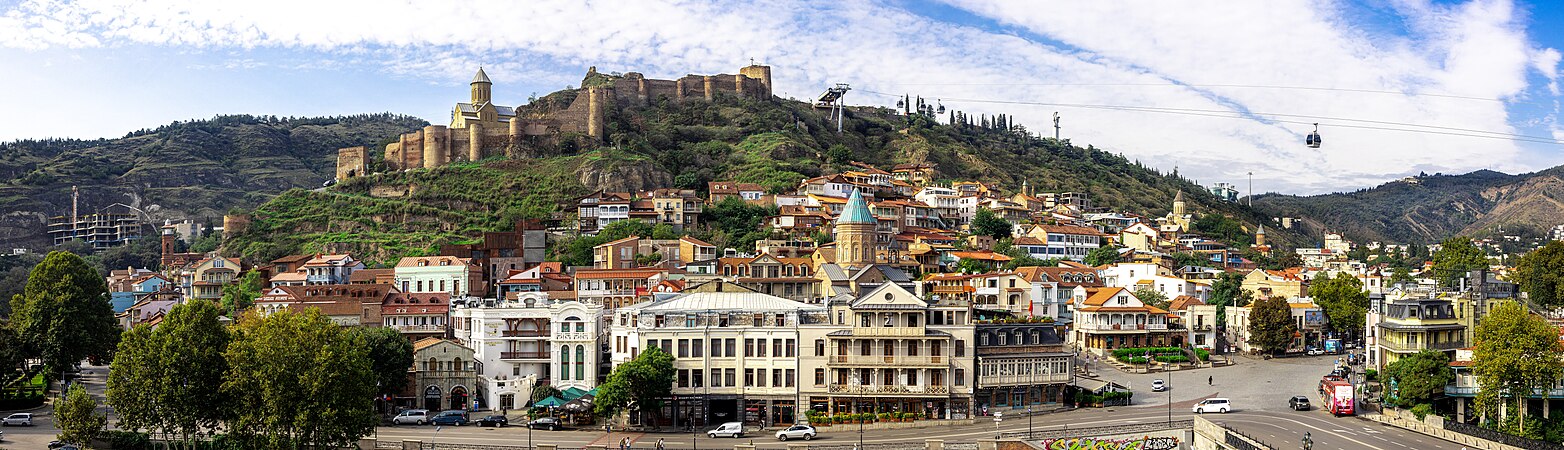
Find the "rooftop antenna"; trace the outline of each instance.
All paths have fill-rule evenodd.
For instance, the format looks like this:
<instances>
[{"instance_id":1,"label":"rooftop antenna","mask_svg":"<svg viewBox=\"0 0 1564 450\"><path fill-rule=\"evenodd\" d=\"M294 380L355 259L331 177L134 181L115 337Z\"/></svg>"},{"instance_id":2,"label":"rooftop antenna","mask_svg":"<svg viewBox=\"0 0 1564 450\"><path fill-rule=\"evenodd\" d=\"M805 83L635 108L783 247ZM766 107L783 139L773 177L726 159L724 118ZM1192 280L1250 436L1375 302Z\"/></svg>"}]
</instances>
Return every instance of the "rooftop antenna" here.
<instances>
[{"instance_id":1,"label":"rooftop antenna","mask_svg":"<svg viewBox=\"0 0 1564 450\"><path fill-rule=\"evenodd\" d=\"M1060 114L1056 111L1053 115L1053 119L1055 131L1055 139L1058 140L1060 139Z\"/></svg>"}]
</instances>

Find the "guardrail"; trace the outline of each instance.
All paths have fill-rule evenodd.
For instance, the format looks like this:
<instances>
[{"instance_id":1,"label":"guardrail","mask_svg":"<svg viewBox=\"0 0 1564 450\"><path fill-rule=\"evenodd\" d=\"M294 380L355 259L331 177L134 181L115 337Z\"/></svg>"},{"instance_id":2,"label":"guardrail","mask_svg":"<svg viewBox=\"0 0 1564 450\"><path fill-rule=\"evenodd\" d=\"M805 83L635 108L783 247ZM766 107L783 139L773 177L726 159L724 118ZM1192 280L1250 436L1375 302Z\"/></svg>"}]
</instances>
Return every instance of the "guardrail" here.
<instances>
[{"instance_id":1,"label":"guardrail","mask_svg":"<svg viewBox=\"0 0 1564 450\"><path fill-rule=\"evenodd\" d=\"M1087 436L1130 434L1177 429L1194 428L1194 419L1135 424L1078 428L1065 428L1016 432L1005 432L998 435L999 439L1022 439L1027 440L1052 439L1068 437Z\"/></svg>"},{"instance_id":2,"label":"guardrail","mask_svg":"<svg viewBox=\"0 0 1564 450\"><path fill-rule=\"evenodd\" d=\"M1530 439L1483 428L1478 426L1461 423L1451 420L1447 420L1442 423L1445 430L1499 443L1531 450L1564 450L1564 445Z\"/></svg>"}]
</instances>

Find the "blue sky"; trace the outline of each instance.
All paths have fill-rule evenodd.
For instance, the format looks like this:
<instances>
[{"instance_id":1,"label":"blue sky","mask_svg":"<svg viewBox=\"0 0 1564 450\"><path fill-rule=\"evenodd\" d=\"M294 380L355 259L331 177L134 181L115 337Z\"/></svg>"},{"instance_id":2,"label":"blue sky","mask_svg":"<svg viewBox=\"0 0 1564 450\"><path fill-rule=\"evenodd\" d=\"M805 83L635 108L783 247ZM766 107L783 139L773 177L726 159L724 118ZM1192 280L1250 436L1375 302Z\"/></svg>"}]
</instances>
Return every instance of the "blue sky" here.
<instances>
[{"instance_id":1,"label":"blue sky","mask_svg":"<svg viewBox=\"0 0 1564 450\"><path fill-rule=\"evenodd\" d=\"M753 59L773 66L777 94L806 99L834 83L851 83L850 103L889 105L902 93L921 95L972 114L1009 113L1034 130L1046 130L1055 111L1063 115L1063 136L1189 176L1203 183L1242 182L1253 171L1257 192L1314 193L1353 190L1420 172L1461 173L1482 168L1525 173L1564 163L1564 148L1554 142L1523 142L1503 135L1526 135L1542 141L1564 138L1558 119L1559 50L1564 42L1564 8L1556 2L1304 1L1041 2L1022 0L787 0L756 2L650 1L407 2L0 0L0 124L0 140L52 137L109 137L174 121L237 113L308 116L390 111L446 123L452 103L467 98L466 83L480 64L495 81L495 101L510 105L578 83L587 66L671 79L688 73L732 73ZM1316 121L1327 143L1316 151L1300 144Z\"/></svg>"}]
</instances>

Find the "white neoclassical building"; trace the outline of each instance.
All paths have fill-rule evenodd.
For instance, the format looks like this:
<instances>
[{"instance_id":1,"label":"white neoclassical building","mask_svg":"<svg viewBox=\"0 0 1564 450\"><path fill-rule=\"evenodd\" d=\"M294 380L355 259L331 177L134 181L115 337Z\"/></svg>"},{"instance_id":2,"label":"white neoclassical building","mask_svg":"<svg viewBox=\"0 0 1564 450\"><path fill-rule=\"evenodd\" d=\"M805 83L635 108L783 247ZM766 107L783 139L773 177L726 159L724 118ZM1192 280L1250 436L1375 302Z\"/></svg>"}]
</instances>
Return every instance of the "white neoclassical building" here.
<instances>
[{"instance_id":1,"label":"white neoclassical building","mask_svg":"<svg viewBox=\"0 0 1564 450\"><path fill-rule=\"evenodd\" d=\"M474 359L478 365L480 407L495 410L524 408L534 386L549 385L561 390L573 387L589 390L596 386L599 376L599 342L602 307L573 301L551 301L546 292L522 292L514 299L486 299L457 303L450 314L455 337L474 350Z\"/></svg>"}]
</instances>

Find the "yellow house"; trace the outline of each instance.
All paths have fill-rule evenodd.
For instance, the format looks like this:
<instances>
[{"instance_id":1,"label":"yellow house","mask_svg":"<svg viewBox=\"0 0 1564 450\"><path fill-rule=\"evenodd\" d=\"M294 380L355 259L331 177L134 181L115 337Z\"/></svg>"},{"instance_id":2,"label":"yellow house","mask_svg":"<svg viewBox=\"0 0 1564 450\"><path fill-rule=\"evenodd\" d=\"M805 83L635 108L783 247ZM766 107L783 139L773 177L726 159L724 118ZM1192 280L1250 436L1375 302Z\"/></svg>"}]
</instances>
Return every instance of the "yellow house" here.
<instances>
[{"instance_id":1,"label":"yellow house","mask_svg":"<svg viewBox=\"0 0 1564 450\"><path fill-rule=\"evenodd\" d=\"M1455 351L1468 345L1465 335L1466 327L1456 313L1454 303L1448 298L1393 299L1385 303L1380 322L1370 331L1378 334L1373 351L1377 353L1377 360L1385 367L1405 356L1425 350L1434 350L1444 352L1453 359Z\"/></svg>"},{"instance_id":2,"label":"yellow house","mask_svg":"<svg viewBox=\"0 0 1564 450\"><path fill-rule=\"evenodd\" d=\"M1280 297L1289 298L1307 297L1307 287L1303 280L1295 269L1279 270L1254 269L1244 278L1242 289L1251 291L1256 298Z\"/></svg>"}]
</instances>

